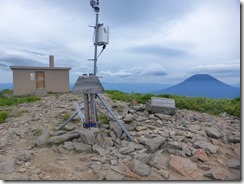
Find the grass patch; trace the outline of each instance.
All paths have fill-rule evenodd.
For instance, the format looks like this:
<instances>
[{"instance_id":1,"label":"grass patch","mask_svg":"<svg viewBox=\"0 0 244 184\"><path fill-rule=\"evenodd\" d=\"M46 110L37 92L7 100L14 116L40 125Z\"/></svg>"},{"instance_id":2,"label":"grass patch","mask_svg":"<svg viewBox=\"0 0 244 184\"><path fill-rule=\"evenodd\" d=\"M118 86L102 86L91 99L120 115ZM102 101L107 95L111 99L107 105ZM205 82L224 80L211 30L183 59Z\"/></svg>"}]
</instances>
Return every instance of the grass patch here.
<instances>
[{"instance_id":1,"label":"grass patch","mask_svg":"<svg viewBox=\"0 0 244 184\"><path fill-rule=\"evenodd\" d=\"M16 117L20 116L25 113L29 111L25 110L23 110L12 112L12 109L8 107L9 108L5 108L8 106L12 106L24 103L30 103L35 102L39 100L40 100L40 98L36 96L13 96L13 90L5 89L1 91L0 92L0 107L4 107L1 109L8 109L6 110L0 111L0 123L3 123L9 116Z\"/></svg>"},{"instance_id":2,"label":"grass patch","mask_svg":"<svg viewBox=\"0 0 244 184\"><path fill-rule=\"evenodd\" d=\"M134 93L126 93L116 90L109 90L107 91L106 91L110 98L114 100L119 100L121 101L130 102L134 99L135 99L140 103L144 103L148 102L151 98L152 96L166 98L170 98L175 99L176 107L176 108L181 109L185 109L190 110L207 113L209 114L218 115L221 113L225 112L231 115L235 116L240 117L240 99L239 97L234 99L215 99L199 97L189 97L174 95L165 94L161 95L146 94Z\"/></svg>"},{"instance_id":3,"label":"grass patch","mask_svg":"<svg viewBox=\"0 0 244 184\"><path fill-rule=\"evenodd\" d=\"M35 102L41 99L39 98L41 97L34 96L28 95L30 96L13 96L13 91L11 90L5 89L0 92L0 106L9 106L16 105L24 103L30 103Z\"/></svg>"},{"instance_id":4,"label":"grass patch","mask_svg":"<svg viewBox=\"0 0 244 184\"><path fill-rule=\"evenodd\" d=\"M33 136L37 136L41 135L41 134L43 130L40 128L36 128L38 129L33 130Z\"/></svg>"},{"instance_id":5,"label":"grass patch","mask_svg":"<svg viewBox=\"0 0 244 184\"><path fill-rule=\"evenodd\" d=\"M106 117L108 116L106 116L102 114L98 116L99 123L100 122L104 124L109 124L109 119Z\"/></svg>"},{"instance_id":6,"label":"grass patch","mask_svg":"<svg viewBox=\"0 0 244 184\"><path fill-rule=\"evenodd\" d=\"M0 114L0 124L4 123L5 121L8 117L9 116L9 112L5 111L1 111Z\"/></svg>"},{"instance_id":7,"label":"grass patch","mask_svg":"<svg viewBox=\"0 0 244 184\"><path fill-rule=\"evenodd\" d=\"M70 114L67 114L67 113L63 115L64 122L65 121L67 120L71 117Z\"/></svg>"}]
</instances>

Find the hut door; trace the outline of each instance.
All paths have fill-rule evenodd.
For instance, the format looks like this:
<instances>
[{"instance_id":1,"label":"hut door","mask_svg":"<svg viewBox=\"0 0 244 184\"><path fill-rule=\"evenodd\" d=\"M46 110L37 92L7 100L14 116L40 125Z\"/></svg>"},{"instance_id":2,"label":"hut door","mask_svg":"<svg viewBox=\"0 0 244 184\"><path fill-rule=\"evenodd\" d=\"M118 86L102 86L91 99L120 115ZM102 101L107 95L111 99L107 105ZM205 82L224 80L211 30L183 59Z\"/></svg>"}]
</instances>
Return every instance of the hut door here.
<instances>
[{"instance_id":1,"label":"hut door","mask_svg":"<svg viewBox=\"0 0 244 184\"><path fill-rule=\"evenodd\" d=\"M45 88L45 73L43 72L38 72L40 71L36 72L36 88Z\"/></svg>"}]
</instances>

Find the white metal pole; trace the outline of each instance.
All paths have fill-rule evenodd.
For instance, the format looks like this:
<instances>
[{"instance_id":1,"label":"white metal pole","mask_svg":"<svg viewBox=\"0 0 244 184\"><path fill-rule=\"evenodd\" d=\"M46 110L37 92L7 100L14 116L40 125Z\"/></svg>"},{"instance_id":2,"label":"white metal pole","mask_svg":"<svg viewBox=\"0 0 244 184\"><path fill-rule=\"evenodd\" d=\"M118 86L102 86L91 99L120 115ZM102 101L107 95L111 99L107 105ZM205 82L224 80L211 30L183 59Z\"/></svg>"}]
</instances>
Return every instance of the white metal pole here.
<instances>
[{"instance_id":1,"label":"white metal pole","mask_svg":"<svg viewBox=\"0 0 244 184\"><path fill-rule=\"evenodd\" d=\"M98 32L99 22L98 24L99 18L99 13L96 13L96 17L95 32L95 41L94 46L95 44L94 55L94 75L98 74L97 73L97 53L98 39Z\"/></svg>"}]
</instances>

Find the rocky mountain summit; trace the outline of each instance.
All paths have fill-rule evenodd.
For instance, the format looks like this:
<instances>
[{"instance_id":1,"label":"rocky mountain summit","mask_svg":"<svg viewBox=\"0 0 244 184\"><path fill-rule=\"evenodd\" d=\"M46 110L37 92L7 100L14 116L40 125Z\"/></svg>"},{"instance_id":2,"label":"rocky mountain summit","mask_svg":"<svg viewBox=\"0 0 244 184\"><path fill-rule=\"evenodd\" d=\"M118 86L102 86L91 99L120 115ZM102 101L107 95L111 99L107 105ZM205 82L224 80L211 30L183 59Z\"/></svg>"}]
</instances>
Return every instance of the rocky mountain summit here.
<instances>
[{"instance_id":1,"label":"rocky mountain summit","mask_svg":"<svg viewBox=\"0 0 244 184\"><path fill-rule=\"evenodd\" d=\"M42 97L40 101L30 104L22 104L11 108L14 115L4 123L0 125L0 179L5 180L241 180L240 143L240 119L223 113L219 116L185 110L177 110L173 116L160 113L149 113L145 108L145 104L129 103L111 100L105 94L103 97L133 137L135 141L128 141L127 137L120 127L108 114L105 108L97 101L98 112L107 116L109 122L99 123L99 128L84 129L78 116L61 130L56 130L64 121L64 116L76 112L72 102L82 101L82 96L76 96L69 94L52 94Z\"/></svg>"}]
</instances>

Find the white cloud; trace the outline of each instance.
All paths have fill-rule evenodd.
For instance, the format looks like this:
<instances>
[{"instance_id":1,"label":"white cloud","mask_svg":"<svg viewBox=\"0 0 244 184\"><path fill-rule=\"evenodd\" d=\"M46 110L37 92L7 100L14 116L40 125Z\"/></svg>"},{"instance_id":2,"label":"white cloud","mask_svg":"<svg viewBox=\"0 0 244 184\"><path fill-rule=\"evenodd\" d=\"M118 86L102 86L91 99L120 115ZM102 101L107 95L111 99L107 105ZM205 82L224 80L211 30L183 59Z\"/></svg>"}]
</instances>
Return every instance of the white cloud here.
<instances>
[{"instance_id":1,"label":"white cloud","mask_svg":"<svg viewBox=\"0 0 244 184\"><path fill-rule=\"evenodd\" d=\"M191 53L200 59L207 58L211 60L216 59L236 59L239 55L240 31L240 21L239 14L238 10L236 6L236 1L220 1L216 0L211 2L205 1L193 12L185 17L180 18L172 22L168 30L168 35L165 40L169 42L171 41L190 42L194 47L190 48Z\"/></svg>"},{"instance_id":2,"label":"white cloud","mask_svg":"<svg viewBox=\"0 0 244 184\"><path fill-rule=\"evenodd\" d=\"M121 69L117 71L113 72L109 71L100 71L98 74L102 76L107 76L112 77L116 76L117 77L121 77L138 76L159 76L166 75L166 73L164 69L161 65L153 63L154 64L148 64L144 66L138 67L133 67L129 69Z\"/></svg>"},{"instance_id":3,"label":"white cloud","mask_svg":"<svg viewBox=\"0 0 244 184\"><path fill-rule=\"evenodd\" d=\"M170 82L174 83L189 77L193 71L198 72L204 70L210 72L216 71L225 72L233 68L231 60L238 60L235 64L234 69L238 73L240 42L240 23L238 1L222 0L212 0L196 1L186 0L174 5L173 1L152 0L145 3L139 1L141 12L125 11L114 11L114 5L118 2L101 1L100 22L110 26L110 43L99 58L98 65L99 74L115 81L125 82L132 81L150 82L151 81ZM69 1L63 0L32 0L0 0L0 55L1 63L8 65L9 60L3 61L2 58L20 58L19 64L26 58L28 64L31 60L36 64L48 64L48 54L55 54L55 66L71 66L71 80L76 80L79 74L93 72L93 63L86 60L93 57L93 45L92 41L93 31L88 25L93 25L95 20L95 14L89 6L89 2L76 0ZM163 48L169 48L173 51L182 51L186 54L176 56L177 52L171 52L172 58L160 53ZM120 2L119 7L125 10L132 7L127 4ZM133 52L132 48L141 48L140 52ZM144 13L144 18L140 17L140 13ZM166 11L155 11L162 9ZM147 53L143 52L145 48Z\"/></svg>"},{"instance_id":4,"label":"white cloud","mask_svg":"<svg viewBox=\"0 0 244 184\"><path fill-rule=\"evenodd\" d=\"M193 67L192 72L197 73L232 73L239 72L240 70L240 64L238 63L233 63L235 64L229 63L231 64L220 64L204 65L199 65L195 67Z\"/></svg>"}]
</instances>

